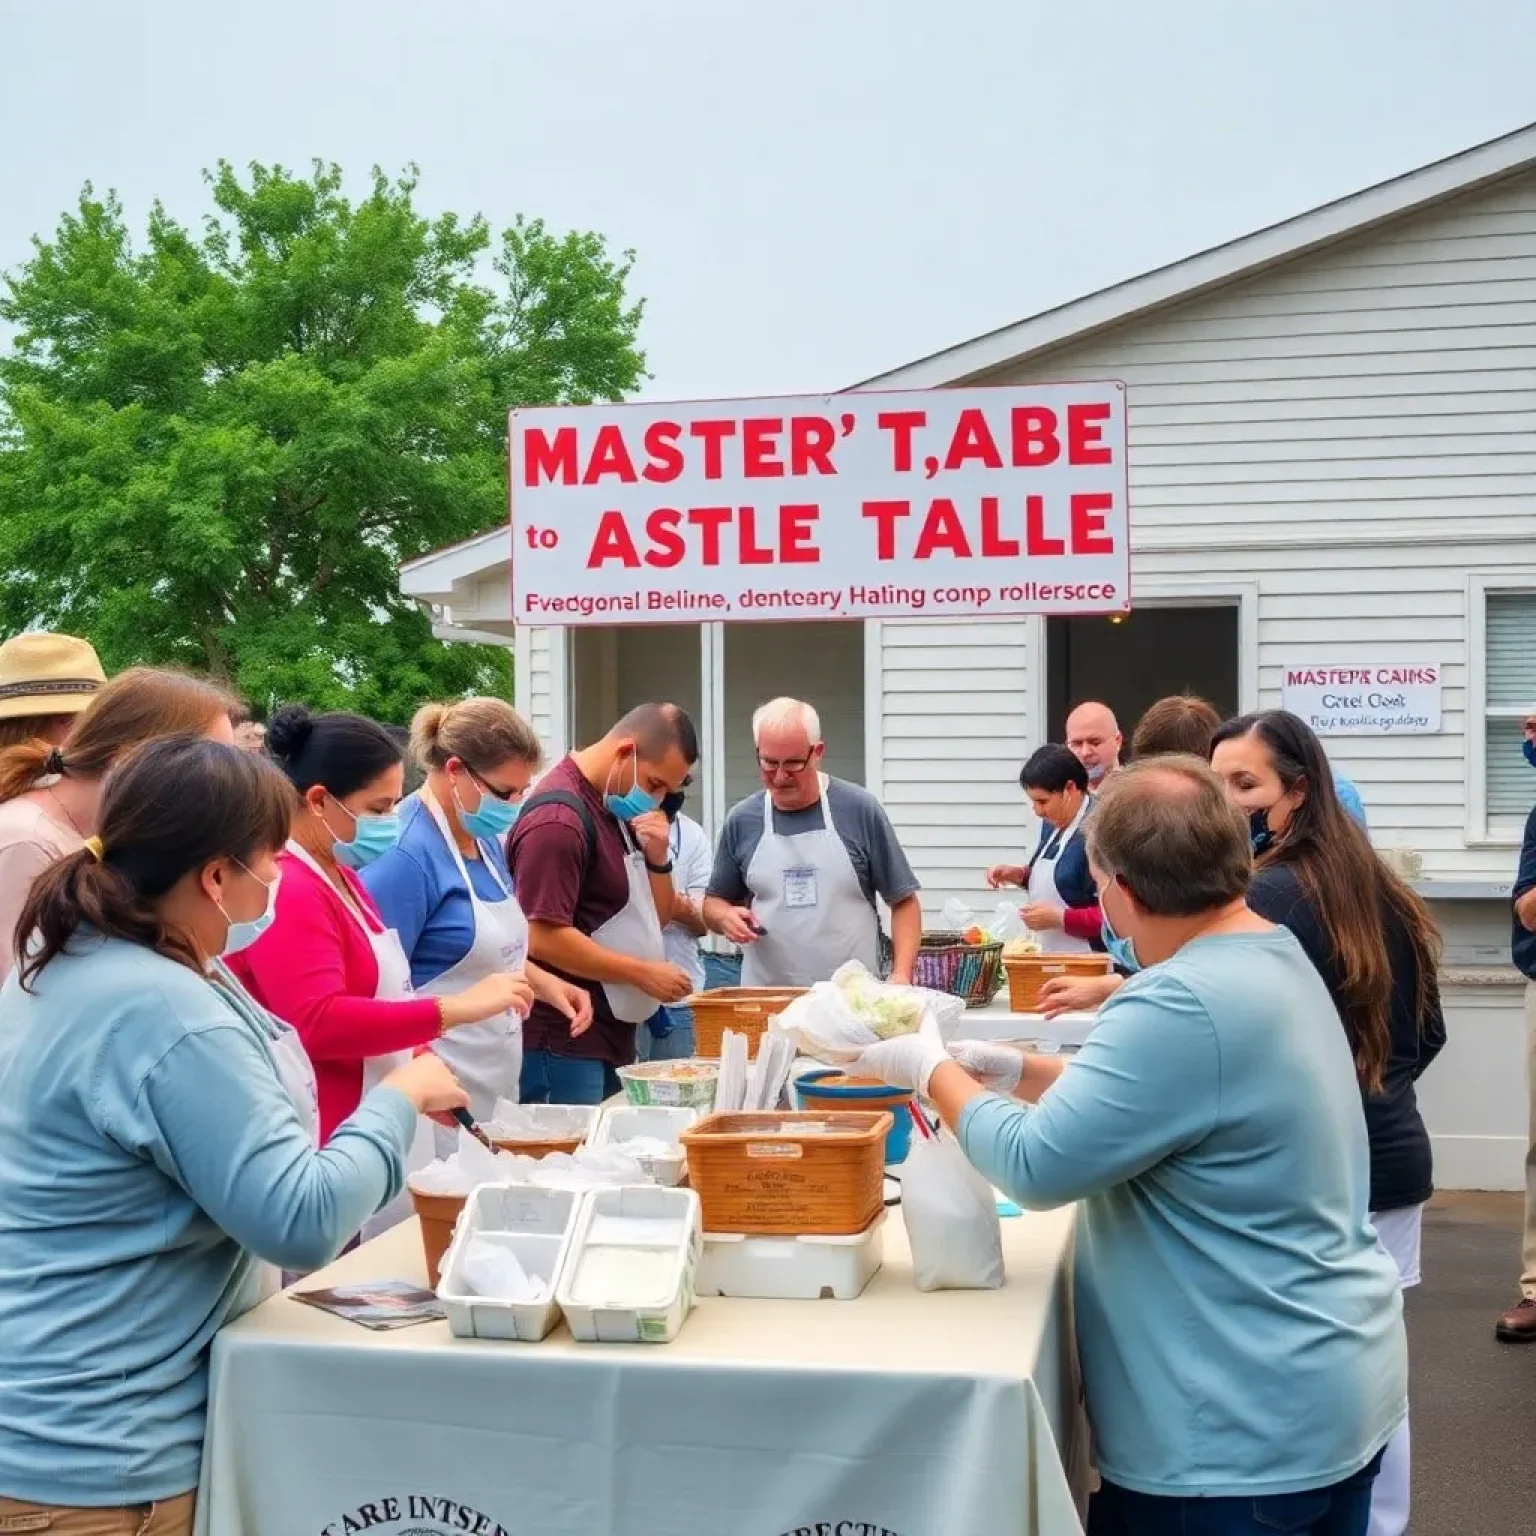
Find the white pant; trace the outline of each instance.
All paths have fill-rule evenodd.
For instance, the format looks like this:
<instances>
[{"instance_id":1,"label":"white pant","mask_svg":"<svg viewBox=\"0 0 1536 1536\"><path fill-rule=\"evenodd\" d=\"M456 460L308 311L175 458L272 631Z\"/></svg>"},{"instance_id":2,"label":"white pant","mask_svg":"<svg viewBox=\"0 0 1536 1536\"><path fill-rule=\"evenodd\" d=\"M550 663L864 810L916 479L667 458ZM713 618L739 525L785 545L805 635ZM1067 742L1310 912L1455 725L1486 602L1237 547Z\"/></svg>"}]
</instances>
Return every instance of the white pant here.
<instances>
[{"instance_id":1,"label":"white pant","mask_svg":"<svg viewBox=\"0 0 1536 1536\"><path fill-rule=\"evenodd\" d=\"M1409 1421L1407 1415L1387 1446L1373 1487L1368 1536L1403 1536L1408 1528L1410 1508L1410 1477L1411 1469ZM1420 1283L1422 1205L1371 1214L1380 1243L1396 1264L1404 1290Z\"/></svg>"}]
</instances>

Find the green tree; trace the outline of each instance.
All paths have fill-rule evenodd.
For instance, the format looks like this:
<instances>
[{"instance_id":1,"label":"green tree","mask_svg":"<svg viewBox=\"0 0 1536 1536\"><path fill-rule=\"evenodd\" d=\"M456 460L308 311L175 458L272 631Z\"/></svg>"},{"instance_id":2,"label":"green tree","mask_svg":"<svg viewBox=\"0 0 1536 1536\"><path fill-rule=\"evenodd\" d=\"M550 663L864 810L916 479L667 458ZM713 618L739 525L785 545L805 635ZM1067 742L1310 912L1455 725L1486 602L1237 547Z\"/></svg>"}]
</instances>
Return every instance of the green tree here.
<instances>
[{"instance_id":1,"label":"green tree","mask_svg":"<svg viewBox=\"0 0 1536 1536\"><path fill-rule=\"evenodd\" d=\"M350 202L338 168L317 163L308 179L256 164L244 180L225 163L207 175L214 209L196 235L155 207L136 246L117 198L85 188L75 209L0 290L0 315L15 331L10 353L0 357L0 632L41 625L91 637L110 669L137 662L180 663L227 680L254 702L295 699L401 721L423 697L506 691L511 680L505 651L434 642L427 618L397 593L399 563L493 527L506 518L506 412L512 405L621 399L645 377L637 336L643 304L626 296L633 254L614 257L596 233L551 234L540 221L520 219L495 242L484 218L426 217L415 209L416 170L394 181L375 169L368 197Z\"/></svg>"}]
</instances>

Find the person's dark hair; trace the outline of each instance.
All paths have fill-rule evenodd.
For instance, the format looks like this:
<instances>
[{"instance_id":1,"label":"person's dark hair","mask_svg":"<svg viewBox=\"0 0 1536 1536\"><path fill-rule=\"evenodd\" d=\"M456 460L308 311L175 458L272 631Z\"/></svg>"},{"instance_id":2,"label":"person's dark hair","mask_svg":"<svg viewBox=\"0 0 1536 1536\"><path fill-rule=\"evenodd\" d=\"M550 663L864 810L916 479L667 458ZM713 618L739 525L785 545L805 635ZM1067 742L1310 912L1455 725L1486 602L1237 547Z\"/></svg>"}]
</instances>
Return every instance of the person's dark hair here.
<instances>
[{"instance_id":1,"label":"person's dark hair","mask_svg":"<svg viewBox=\"0 0 1536 1536\"><path fill-rule=\"evenodd\" d=\"M362 716L340 712L313 715L302 705L281 706L266 726L266 749L301 795L317 784L338 799L357 792L403 761L404 751L384 727Z\"/></svg>"},{"instance_id":2,"label":"person's dark hair","mask_svg":"<svg viewBox=\"0 0 1536 1536\"><path fill-rule=\"evenodd\" d=\"M1246 893L1252 865L1245 820L1228 802L1223 786L1205 760L1189 755L1170 755L1140 760L1121 768L1105 782L1085 826L1088 859L1101 873L1117 878L1146 912L1159 917L1189 917L1225 907Z\"/></svg>"},{"instance_id":3,"label":"person's dark hair","mask_svg":"<svg viewBox=\"0 0 1536 1536\"><path fill-rule=\"evenodd\" d=\"M1209 757L1212 736L1220 723L1220 715L1207 700L1194 695L1180 694L1162 698L1148 707L1139 720L1132 737L1131 752L1133 759L1172 754L1192 755L1204 759Z\"/></svg>"},{"instance_id":4,"label":"person's dark hair","mask_svg":"<svg viewBox=\"0 0 1536 1536\"><path fill-rule=\"evenodd\" d=\"M1059 793L1071 783L1084 793L1088 792L1089 780L1085 767L1073 752L1063 744L1048 743L1035 750L1024 764L1019 776L1020 787L1027 792L1032 789L1050 793Z\"/></svg>"},{"instance_id":5,"label":"person's dark hair","mask_svg":"<svg viewBox=\"0 0 1536 1536\"><path fill-rule=\"evenodd\" d=\"M633 737L640 754L652 762L660 761L672 748L678 749L688 766L697 763L699 756L698 736L692 719L681 707L670 703L650 702L633 707L619 720L610 733L613 737Z\"/></svg>"},{"instance_id":6,"label":"person's dark hair","mask_svg":"<svg viewBox=\"0 0 1536 1536\"><path fill-rule=\"evenodd\" d=\"M1301 787L1304 795L1284 830L1258 857L1257 865L1284 864L1292 867L1326 931L1343 976L1343 1000L1360 1080L1370 1092L1379 1089L1390 1052L1390 1018L1393 978L1384 919L1394 920L1403 930L1413 954L1416 977L1415 1013L1421 1031L1436 1008L1441 937L1425 903L1376 854L1364 832L1338 801L1333 774L1320 740L1301 718L1285 710L1251 713L1223 723L1212 736L1211 751L1225 741L1251 736L1263 745L1285 791Z\"/></svg>"},{"instance_id":7,"label":"person's dark hair","mask_svg":"<svg viewBox=\"0 0 1536 1536\"><path fill-rule=\"evenodd\" d=\"M62 953L80 928L145 946L199 971L203 963L184 936L164 924L154 906L186 875L224 857L250 862L281 849L288 838L294 791L273 764L238 748L189 737L170 737L144 744L106 775L99 815L100 857L89 847L55 863L35 880L14 932L14 951L21 956L20 983L30 991L41 970Z\"/></svg>"}]
</instances>

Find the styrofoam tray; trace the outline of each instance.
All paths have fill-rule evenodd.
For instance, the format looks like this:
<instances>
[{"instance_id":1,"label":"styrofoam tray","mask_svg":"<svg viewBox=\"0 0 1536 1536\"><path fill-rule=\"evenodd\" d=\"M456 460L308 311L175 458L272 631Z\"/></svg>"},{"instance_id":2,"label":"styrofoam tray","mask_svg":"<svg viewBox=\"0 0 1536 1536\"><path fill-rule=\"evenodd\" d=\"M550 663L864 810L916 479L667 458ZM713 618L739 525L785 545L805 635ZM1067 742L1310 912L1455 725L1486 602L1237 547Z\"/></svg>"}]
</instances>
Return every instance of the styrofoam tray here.
<instances>
[{"instance_id":1,"label":"styrofoam tray","mask_svg":"<svg viewBox=\"0 0 1536 1536\"><path fill-rule=\"evenodd\" d=\"M699 1295L765 1299L854 1299L860 1295L883 1264L884 1212L863 1233L847 1236L766 1236L751 1234L705 1234L697 1282Z\"/></svg>"},{"instance_id":2,"label":"styrofoam tray","mask_svg":"<svg viewBox=\"0 0 1536 1536\"><path fill-rule=\"evenodd\" d=\"M555 1293L580 1213L580 1195L575 1191L522 1186L480 1185L468 1197L443 1264L438 1291L452 1333L459 1337L537 1342L548 1335L560 1315ZM549 1293L542 1302L515 1302L477 1295L469 1291L462 1278L463 1257L474 1235L510 1249L527 1272L549 1282Z\"/></svg>"},{"instance_id":3,"label":"styrofoam tray","mask_svg":"<svg viewBox=\"0 0 1536 1536\"><path fill-rule=\"evenodd\" d=\"M518 1104L518 1112L532 1121L533 1134L520 1139L527 1141L557 1140L579 1135L585 1140L590 1140L597 1113L596 1107L583 1105L547 1104ZM494 1138L506 1135L506 1130L492 1119L486 1122L483 1128ZM512 1141L509 1149L515 1152L517 1143Z\"/></svg>"},{"instance_id":4,"label":"styrofoam tray","mask_svg":"<svg viewBox=\"0 0 1536 1536\"><path fill-rule=\"evenodd\" d=\"M675 1155L638 1158L639 1162L659 1185L671 1187L680 1183L686 1168L686 1154L677 1139L700 1118L697 1108L666 1106L613 1105L602 1109L588 1141L595 1147L614 1144L636 1136L650 1136L673 1143Z\"/></svg>"},{"instance_id":5,"label":"styrofoam tray","mask_svg":"<svg viewBox=\"0 0 1536 1536\"><path fill-rule=\"evenodd\" d=\"M557 1283L556 1298L574 1339L583 1342L666 1343L675 1338L693 1305L696 1275L702 1246L700 1204L693 1190L631 1185L595 1189L584 1194ZM607 1246L652 1250L670 1256L670 1270L654 1299L638 1302L619 1296L600 1302L578 1301L583 1259L589 1251Z\"/></svg>"}]
</instances>

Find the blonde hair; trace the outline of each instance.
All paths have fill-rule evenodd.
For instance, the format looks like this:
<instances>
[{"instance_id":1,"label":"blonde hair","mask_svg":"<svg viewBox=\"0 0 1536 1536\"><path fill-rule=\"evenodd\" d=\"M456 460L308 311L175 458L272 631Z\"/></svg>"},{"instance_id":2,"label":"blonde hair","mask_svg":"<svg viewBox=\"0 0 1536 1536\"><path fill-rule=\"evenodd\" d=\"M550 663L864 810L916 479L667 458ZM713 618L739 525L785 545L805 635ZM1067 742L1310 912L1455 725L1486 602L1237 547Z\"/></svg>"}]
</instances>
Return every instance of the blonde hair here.
<instances>
[{"instance_id":1,"label":"blonde hair","mask_svg":"<svg viewBox=\"0 0 1536 1536\"><path fill-rule=\"evenodd\" d=\"M785 696L770 700L755 711L752 718L752 733L754 744L760 742L764 729L781 730L803 728L809 744L815 747L822 739L819 715L813 706L803 701Z\"/></svg>"},{"instance_id":2,"label":"blonde hair","mask_svg":"<svg viewBox=\"0 0 1536 1536\"><path fill-rule=\"evenodd\" d=\"M77 717L63 745L56 749L39 738L0 750L0 804L33 789L43 778L60 773L85 781L100 780L123 754L154 739L180 735L201 736L217 716L228 713L236 706L231 694L212 682L172 670L133 667L106 683Z\"/></svg>"},{"instance_id":3,"label":"blonde hair","mask_svg":"<svg viewBox=\"0 0 1536 1536\"><path fill-rule=\"evenodd\" d=\"M475 697L447 704L430 703L421 707L410 722L410 746L413 759L425 773L444 768L451 757L482 773L514 759L536 769L542 764L542 748L531 726L508 702L490 697Z\"/></svg>"}]
</instances>

